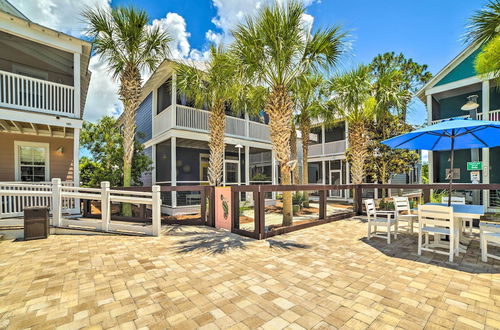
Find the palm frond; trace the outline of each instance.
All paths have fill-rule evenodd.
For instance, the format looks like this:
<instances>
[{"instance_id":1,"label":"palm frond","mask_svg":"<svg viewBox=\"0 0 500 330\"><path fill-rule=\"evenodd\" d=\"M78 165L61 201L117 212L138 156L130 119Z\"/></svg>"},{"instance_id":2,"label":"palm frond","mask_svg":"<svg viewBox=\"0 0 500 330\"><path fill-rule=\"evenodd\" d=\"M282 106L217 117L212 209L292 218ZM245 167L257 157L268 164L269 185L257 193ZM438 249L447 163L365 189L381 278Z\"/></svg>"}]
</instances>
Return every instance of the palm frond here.
<instances>
[{"instance_id":1,"label":"palm frond","mask_svg":"<svg viewBox=\"0 0 500 330\"><path fill-rule=\"evenodd\" d=\"M493 39L496 36L500 34L500 0L490 0L485 7L475 12L473 16L469 20L469 24L467 27L467 31L464 37L465 41L470 44L481 43L486 43Z\"/></svg>"}]
</instances>

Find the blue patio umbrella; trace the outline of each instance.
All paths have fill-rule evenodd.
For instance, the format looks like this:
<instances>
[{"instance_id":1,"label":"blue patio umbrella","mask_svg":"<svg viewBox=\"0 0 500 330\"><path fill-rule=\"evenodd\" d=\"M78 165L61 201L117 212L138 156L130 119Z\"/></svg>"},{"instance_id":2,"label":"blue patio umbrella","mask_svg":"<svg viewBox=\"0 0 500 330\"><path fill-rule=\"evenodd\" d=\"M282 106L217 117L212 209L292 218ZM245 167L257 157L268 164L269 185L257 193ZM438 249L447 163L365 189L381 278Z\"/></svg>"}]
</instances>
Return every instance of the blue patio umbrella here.
<instances>
[{"instance_id":1,"label":"blue patio umbrella","mask_svg":"<svg viewBox=\"0 0 500 330\"><path fill-rule=\"evenodd\" d=\"M382 143L390 147L398 149L425 150L435 151L446 150L451 150L451 168L449 178L449 196L451 196L452 184L453 177L452 173L454 164L454 150L476 148L488 148L500 146L500 122L474 120L465 118L450 118L439 123L418 129L414 131L382 141ZM448 198L448 205L451 206L451 198Z\"/></svg>"}]
</instances>

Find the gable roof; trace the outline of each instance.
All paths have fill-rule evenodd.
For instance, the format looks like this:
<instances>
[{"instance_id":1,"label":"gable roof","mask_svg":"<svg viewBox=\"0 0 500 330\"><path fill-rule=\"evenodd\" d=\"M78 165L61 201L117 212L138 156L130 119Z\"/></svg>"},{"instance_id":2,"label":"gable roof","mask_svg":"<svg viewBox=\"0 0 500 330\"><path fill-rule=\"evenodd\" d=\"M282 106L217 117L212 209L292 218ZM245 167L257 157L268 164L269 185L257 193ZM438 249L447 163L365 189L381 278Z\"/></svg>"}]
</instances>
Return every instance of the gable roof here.
<instances>
[{"instance_id":1,"label":"gable roof","mask_svg":"<svg viewBox=\"0 0 500 330\"><path fill-rule=\"evenodd\" d=\"M474 62L476 57L481 50L481 43L472 44L463 50L433 77L416 93L418 97L425 102L425 91L435 86L443 85L464 79L476 76L476 73L474 67Z\"/></svg>"}]
</instances>

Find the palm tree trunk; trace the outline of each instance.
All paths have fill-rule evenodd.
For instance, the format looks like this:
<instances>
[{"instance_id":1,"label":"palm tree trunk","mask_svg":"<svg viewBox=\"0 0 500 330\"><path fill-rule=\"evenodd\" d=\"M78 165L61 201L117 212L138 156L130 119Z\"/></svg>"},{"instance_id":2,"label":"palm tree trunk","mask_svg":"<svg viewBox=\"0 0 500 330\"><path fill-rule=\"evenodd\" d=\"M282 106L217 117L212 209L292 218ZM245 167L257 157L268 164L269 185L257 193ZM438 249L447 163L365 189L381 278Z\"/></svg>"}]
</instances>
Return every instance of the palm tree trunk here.
<instances>
[{"instance_id":1,"label":"palm tree trunk","mask_svg":"<svg viewBox=\"0 0 500 330\"><path fill-rule=\"evenodd\" d=\"M269 115L270 121L269 125L270 127L271 139L276 158L280 165L281 179L281 184L286 185L291 185L291 169L289 164L290 158L290 146L291 124L293 102L286 88L282 86L275 86L271 92L265 108L266 113ZM292 192L283 192L283 226L287 226L291 225L293 220L292 211Z\"/></svg>"},{"instance_id":2,"label":"palm tree trunk","mask_svg":"<svg viewBox=\"0 0 500 330\"><path fill-rule=\"evenodd\" d=\"M307 118L303 120L301 120L300 127L302 138L302 151L303 157L302 159L303 163L302 180L302 184L308 184L308 149L310 133L311 125L310 127L310 122ZM303 191L304 201L304 206L309 208L309 195L308 191Z\"/></svg>"},{"instance_id":3,"label":"palm tree trunk","mask_svg":"<svg viewBox=\"0 0 500 330\"><path fill-rule=\"evenodd\" d=\"M221 186L223 175L224 154L225 146L224 142L225 122L225 108L223 102L215 102L215 103L209 115L208 123L209 129L209 152L210 150L209 161L208 176L209 184L213 186Z\"/></svg>"},{"instance_id":4,"label":"palm tree trunk","mask_svg":"<svg viewBox=\"0 0 500 330\"><path fill-rule=\"evenodd\" d=\"M126 67L120 78L120 83L119 96L124 106L123 137L123 147L124 151L123 162L123 186L128 187L132 185L132 164L134 149L136 122L135 117L141 94L141 78L140 71L135 67ZM122 215L131 217L132 213L131 205L125 202L122 206Z\"/></svg>"},{"instance_id":5,"label":"palm tree trunk","mask_svg":"<svg viewBox=\"0 0 500 330\"><path fill-rule=\"evenodd\" d=\"M365 124L362 122L355 122L353 123L349 123L349 150L351 161L351 167L350 165L352 180L353 184L360 184L363 182L364 174L364 167L365 161L367 157L368 151L368 137L367 137ZM360 210L362 205L357 205L357 196L354 196L354 210Z\"/></svg>"}]
</instances>

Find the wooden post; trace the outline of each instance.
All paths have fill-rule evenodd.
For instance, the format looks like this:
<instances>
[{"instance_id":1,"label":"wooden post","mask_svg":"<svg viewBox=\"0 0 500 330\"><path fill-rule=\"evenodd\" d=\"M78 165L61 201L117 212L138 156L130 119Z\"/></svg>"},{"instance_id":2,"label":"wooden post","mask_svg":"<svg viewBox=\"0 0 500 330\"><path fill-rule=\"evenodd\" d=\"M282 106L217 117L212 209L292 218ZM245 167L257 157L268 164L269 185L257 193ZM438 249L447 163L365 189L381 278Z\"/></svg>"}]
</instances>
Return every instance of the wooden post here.
<instances>
[{"instance_id":1,"label":"wooden post","mask_svg":"<svg viewBox=\"0 0 500 330\"><path fill-rule=\"evenodd\" d=\"M208 226L214 227L215 225L215 188L214 186L210 186L209 189L209 213L208 217L209 221L208 222Z\"/></svg>"},{"instance_id":2,"label":"wooden post","mask_svg":"<svg viewBox=\"0 0 500 330\"><path fill-rule=\"evenodd\" d=\"M62 210L61 187L61 179L57 178L53 178L52 181L52 225L55 226L61 226L62 218Z\"/></svg>"},{"instance_id":3,"label":"wooden post","mask_svg":"<svg viewBox=\"0 0 500 330\"><path fill-rule=\"evenodd\" d=\"M362 190L361 185L357 185L357 186L355 189L355 201L356 203L354 211L357 215L361 215L362 213Z\"/></svg>"},{"instance_id":4,"label":"wooden post","mask_svg":"<svg viewBox=\"0 0 500 330\"><path fill-rule=\"evenodd\" d=\"M265 192L261 192L260 190L260 186L259 185L258 200L258 215L256 225L258 224L258 239L262 239L265 238Z\"/></svg>"},{"instance_id":5,"label":"wooden post","mask_svg":"<svg viewBox=\"0 0 500 330\"><path fill-rule=\"evenodd\" d=\"M424 203L429 203L431 199L430 196L430 190L429 188L425 188L424 187L423 192Z\"/></svg>"},{"instance_id":6,"label":"wooden post","mask_svg":"<svg viewBox=\"0 0 500 330\"><path fill-rule=\"evenodd\" d=\"M326 187L323 187L323 190L320 190L319 193L319 219L324 219L326 218L327 202L327 192Z\"/></svg>"},{"instance_id":7,"label":"wooden post","mask_svg":"<svg viewBox=\"0 0 500 330\"><path fill-rule=\"evenodd\" d=\"M205 187L203 187L203 188L200 192L200 220L206 225L208 222L206 208L206 193L207 191Z\"/></svg>"},{"instance_id":8,"label":"wooden post","mask_svg":"<svg viewBox=\"0 0 500 330\"><path fill-rule=\"evenodd\" d=\"M152 186L152 226L153 236L159 237L161 233L161 188L159 185L156 185Z\"/></svg>"},{"instance_id":9,"label":"wooden post","mask_svg":"<svg viewBox=\"0 0 500 330\"><path fill-rule=\"evenodd\" d=\"M101 182L101 228L104 232L109 230L109 226L111 214L111 210L110 200L109 195L110 197L110 182L106 181L102 181L104 182Z\"/></svg>"},{"instance_id":10,"label":"wooden post","mask_svg":"<svg viewBox=\"0 0 500 330\"><path fill-rule=\"evenodd\" d=\"M240 200L239 195L240 194L238 191L234 191L231 187L231 206L232 210L231 219L231 232L234 232L234 229L239 229L239 220L240 216L239 211Z\"/></svg>"}]
</instances>

